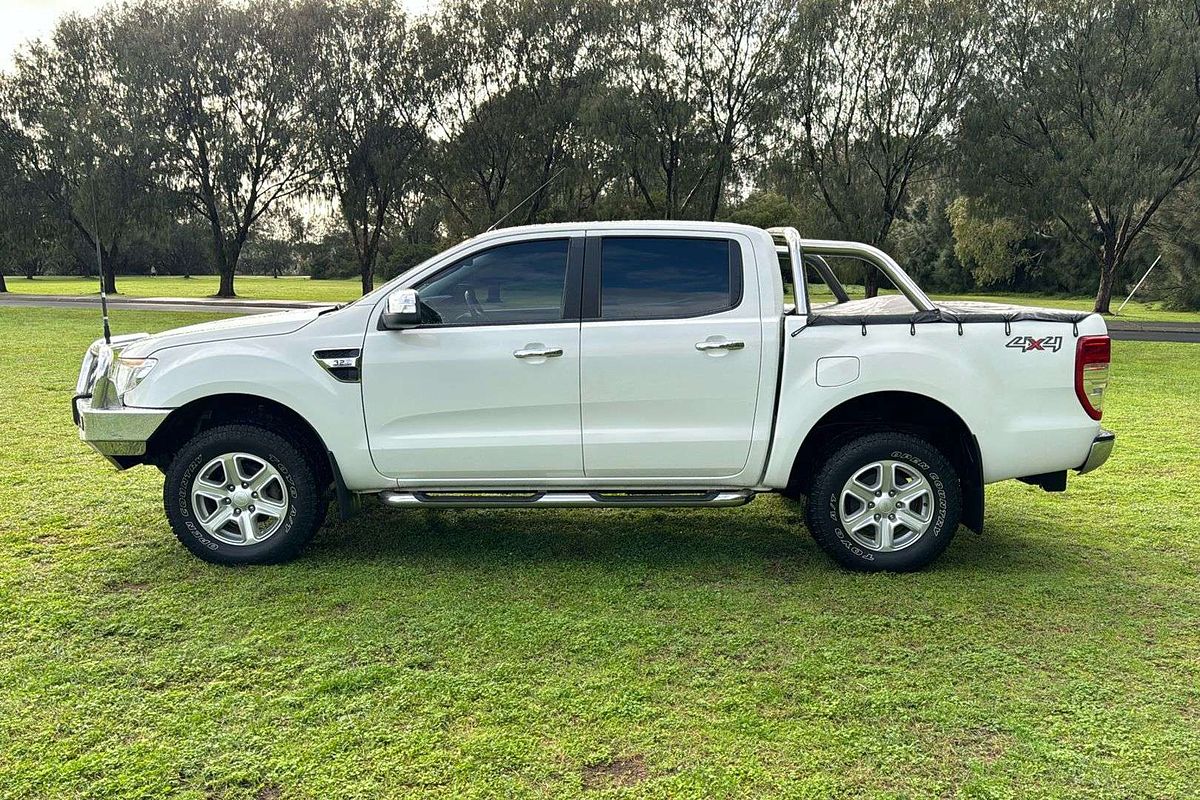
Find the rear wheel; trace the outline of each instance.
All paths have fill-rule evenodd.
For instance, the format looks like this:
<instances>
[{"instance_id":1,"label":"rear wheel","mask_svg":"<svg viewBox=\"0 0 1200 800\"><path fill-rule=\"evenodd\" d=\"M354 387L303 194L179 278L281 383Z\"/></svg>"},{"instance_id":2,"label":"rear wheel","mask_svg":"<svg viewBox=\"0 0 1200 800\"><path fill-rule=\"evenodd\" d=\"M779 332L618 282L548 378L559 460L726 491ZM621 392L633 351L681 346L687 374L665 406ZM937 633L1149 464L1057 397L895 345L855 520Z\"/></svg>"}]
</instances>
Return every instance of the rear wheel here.
<instances>
[{"instance_id":1,"label":"rear wheel","mask_svg":"<svg viewBox=\"0 0 1200 800\"><path fill-rule=\"evenodd\" d=\"M912 571L926 566L944 551L955 533L961 514L961 491L958 476L949 460L931 444L914 435L887 432L864 435L838 448L816 469L807 510L808 527L816 540L829 555L848 568L866 571Z\"/></svg>"},{"instance_id":2,"label":"rear wheel","mask_svg":"<svg viewBox=\"0 0 1200 800\"><path fill-rule=\"evenodd\" d=\"M279 563L296 556L316 532L325 517L326 501L317 484L317 470L297 447L277 433L248 423L217 426L198 434L177 452L165 474L164 501L167 516L179 541L194 554L207 561L228 565Z\"/></svg>"}]
</instances>

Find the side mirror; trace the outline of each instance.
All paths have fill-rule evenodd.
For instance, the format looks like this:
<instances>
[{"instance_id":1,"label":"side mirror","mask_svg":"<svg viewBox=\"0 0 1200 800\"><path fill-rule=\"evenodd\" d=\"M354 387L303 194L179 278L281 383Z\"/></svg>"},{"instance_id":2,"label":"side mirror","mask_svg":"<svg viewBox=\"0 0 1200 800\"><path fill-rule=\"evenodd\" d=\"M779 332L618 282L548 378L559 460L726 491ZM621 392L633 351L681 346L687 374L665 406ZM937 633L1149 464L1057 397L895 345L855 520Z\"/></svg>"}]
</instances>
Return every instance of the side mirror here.
<instances>
[{"instance_id":1,"label":"side mirror","mask_svg":"<svg viewBox=\"0 0 1200 800\"><path fill-rule=\"evenodd\" d=\"M380 328L394 330L402 329L419 325L422 321L421 317L420 302L417 290L413 289L400 289L388 296L385 309L380 319Z\"/></svg>"}]
</instances>

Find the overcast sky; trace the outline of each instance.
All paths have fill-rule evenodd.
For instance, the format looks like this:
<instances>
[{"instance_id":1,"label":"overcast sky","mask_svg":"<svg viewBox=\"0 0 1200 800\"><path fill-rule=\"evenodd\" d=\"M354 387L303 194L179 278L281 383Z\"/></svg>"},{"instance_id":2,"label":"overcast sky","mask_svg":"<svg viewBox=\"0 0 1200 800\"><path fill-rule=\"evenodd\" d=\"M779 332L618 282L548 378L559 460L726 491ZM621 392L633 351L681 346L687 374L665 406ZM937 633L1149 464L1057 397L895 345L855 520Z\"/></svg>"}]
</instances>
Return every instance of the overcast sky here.
<instances>
[{"instance_id":1,"label":"overcast sky","mask_svg":"<svg viewBox=\"0 0 1200 800\"><path fill-rule=\"evenodd\" d=\"M27 40L44 37L52 30L58 17L69 12L89 14L105 4L108 0L0 0L0 69L8 69L12 64L12 56L21 44ZM410 12L421 13L431 4L429 0L403 0L405 6Z\"/></svg>"},{"instance_id":2,"label":"overcast sky","mask_svg":"<svg viewBox=\"0 0 1200 800\"><path fill-rule=\"evenodd\" d=\"M0 68L11 67L13 53L21 43L29 39L42 37L52 30L55 20L60 16L71 11L88 14L103 4L103 0L0 0L0 18L4 19L0 26Z\"/></svg>"}]
</instances>

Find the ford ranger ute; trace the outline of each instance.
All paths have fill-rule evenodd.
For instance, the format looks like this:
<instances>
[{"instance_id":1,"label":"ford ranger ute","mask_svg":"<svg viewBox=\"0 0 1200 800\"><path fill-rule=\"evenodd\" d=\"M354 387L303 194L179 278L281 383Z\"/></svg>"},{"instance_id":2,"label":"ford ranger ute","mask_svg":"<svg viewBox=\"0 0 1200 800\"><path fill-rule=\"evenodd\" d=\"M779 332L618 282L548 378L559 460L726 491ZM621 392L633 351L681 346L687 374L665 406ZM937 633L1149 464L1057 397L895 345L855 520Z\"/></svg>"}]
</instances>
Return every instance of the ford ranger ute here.
<instances>
[{"instance_id":1,"label":"ford ranger ute","mask_svg":"<svg viewBox=\"0 0 1200 800\"><path fill-rule=\"evenodd\" d=\"M165 513L180 543L202 559L223 564L278 563L298 554L321 525L332 500L346 519L368 494L398 508L728 507L741 505L768 491L806 500L807 528L830 557L851 569L904 571L924 567L946 548L959 525L982 530L985 484L1014 478L1057 492L1065 489L1068 470L1088 473L1107 459L1115 437L1099 425L1111 354L1105 323L1095 314L966 302L934 303L884 251L860 243L802 239L795 229L673 221L563 224L499 229L460 243L348 305L245 317L99 341L84 356L72 408L81 438L120 469L148 463L163 471ZM830 262L845 274L848 258L881 272L884 295L853 300Z\"/></svg>"}]
</instances>

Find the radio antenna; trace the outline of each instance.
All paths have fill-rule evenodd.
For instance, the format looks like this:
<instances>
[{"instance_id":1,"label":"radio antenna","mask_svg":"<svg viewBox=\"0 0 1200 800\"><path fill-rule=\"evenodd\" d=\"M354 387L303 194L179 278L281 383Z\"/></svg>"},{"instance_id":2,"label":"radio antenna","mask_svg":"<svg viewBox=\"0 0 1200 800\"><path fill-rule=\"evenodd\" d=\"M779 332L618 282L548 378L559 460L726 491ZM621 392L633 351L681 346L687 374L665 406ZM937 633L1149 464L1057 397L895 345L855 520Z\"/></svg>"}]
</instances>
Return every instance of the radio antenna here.
<instances>
[{"instance_id":1,"label":"radio antenna","mask_svg":"<svg viewBox=\"0 0 1200 800\"><path fill-rule=\"evenodd\" d=\"M502 222L510 216L540 192L564 171L566 167L560 167L559 169L525 198L508 212L490 226L485 232L489 232L495 229Z\"/></svg>"},{"instance_id":2,"label":"radio antenna","mask_svg":"<svg viewBox=\"0 0 1200 800\"><path fill-rule=\"evenodd\" d=\"M96 261L99 274L103 336L106 344L111 344L111 335L104 274L98 217L98 207L96 202L95 183L95 170L93 170L91 186L91 195L93 207L93 236L96 254Z\"/></svg>"}]
</instances>

